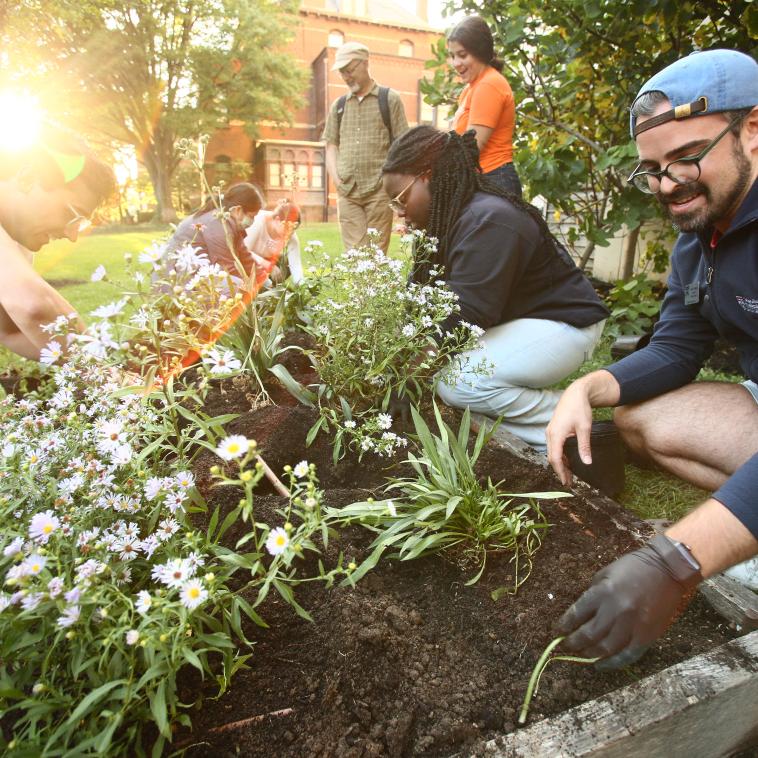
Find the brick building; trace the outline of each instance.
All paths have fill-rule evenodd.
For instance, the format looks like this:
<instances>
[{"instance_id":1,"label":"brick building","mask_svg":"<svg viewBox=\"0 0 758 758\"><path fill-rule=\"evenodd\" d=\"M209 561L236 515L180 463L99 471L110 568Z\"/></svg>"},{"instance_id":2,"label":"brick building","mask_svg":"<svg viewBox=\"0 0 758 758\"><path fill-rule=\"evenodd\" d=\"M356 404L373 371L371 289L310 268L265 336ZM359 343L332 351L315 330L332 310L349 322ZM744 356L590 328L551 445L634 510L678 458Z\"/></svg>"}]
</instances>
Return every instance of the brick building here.
<instances>
[{"instance_id":1,"label":"brick building","mask_svg":"<svg viewBox=\"0 0 758 758\"><path fill-rule=\"evenodd\" d=\"M366 44L371 51L370 70L374 80L398 91L402 97L409 124L438 123L440 115L422 100L418 84L424 76L424 64L431 56L431 47L442 35L428 24L426 0L416 0L412 10L393 0L303 0L294 39L288 48L299 64L311 73L310 83L305 97L306 105L292 116L292 126L283 128L267 122L259 123L259 137L253 141L245 132L243 122L234 122L212 136L206 151L206 165L212 175L214 165L239 161L252 164L251 179L263 189L269 202L294 194L307 219L313 221L331 220L336 217L336 195L325 170L325 145L319 140L331 102L348 91L338 72L332 72L335 51L343 42L354 41Z\"/></svg>"}]
</instances>

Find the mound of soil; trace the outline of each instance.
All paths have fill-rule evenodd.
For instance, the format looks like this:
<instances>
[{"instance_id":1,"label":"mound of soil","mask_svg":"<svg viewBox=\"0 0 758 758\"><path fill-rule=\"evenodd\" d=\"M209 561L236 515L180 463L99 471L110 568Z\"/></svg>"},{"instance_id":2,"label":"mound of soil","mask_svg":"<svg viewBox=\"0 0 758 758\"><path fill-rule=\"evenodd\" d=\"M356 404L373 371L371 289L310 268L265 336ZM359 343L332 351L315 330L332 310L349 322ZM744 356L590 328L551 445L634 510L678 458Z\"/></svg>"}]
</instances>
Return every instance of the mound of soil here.
<instances>
[{"instance_id":1,"label":"mound of soil","mask_svg":"<svg viewBox=\"0 0 758 758\"><path fill-rule=\"evenodd\" d=\"M530 575L518 592L493 601L489 593L513 580L514 568L506 556L492 556L479 583L465 586L473 571L440 556L405 562L384 560L354 588L307 583L297 588L297 600L313 615L314 623L304 621L272 591L260 612L271 627L249 629L255 644L247 669L237 673L230 690L217 700L206 700L192 715L194 732L176 736L191 757L253 756L367 758L371 756L451 756L483 739L512 730L535 661L554 635L550 626L588 585L594 572L636 544L629 527L645 534L647 527L618 506L604 510L579 495L541 503L551 526L535 559ZM329 442L321 436L307 449L303 440L316 415L305 407L258 406L246 387L226 381L213 392L205 411L242 413L227 429L257 439L266 462L277 472L304 459L316 464L327 505L345 505L377 492L387 476L403 473L402 461L348 456L334 467ZM558 713L732 639L733 635L724 622L698 598L672 628L637 664L621 672L601 673L591 667L567 663L551 664L532 707L531 721ZM502 482L501 491L520 492L562 489L550 471L525 461L490 443L481 456L478 474ZM373 535L358 526L346 529L322 556L326 567L334 565L339 552L360 562ZM235 506L239 495L228 488L211 488L209 468L219 460L208 454L198 459L195 471L200 489L211 505ZM283 499L264 486L255 501L256 519L278 526ZM242 536L242 527L228 537L232 542Z\"/></svg>"}]
</instances>

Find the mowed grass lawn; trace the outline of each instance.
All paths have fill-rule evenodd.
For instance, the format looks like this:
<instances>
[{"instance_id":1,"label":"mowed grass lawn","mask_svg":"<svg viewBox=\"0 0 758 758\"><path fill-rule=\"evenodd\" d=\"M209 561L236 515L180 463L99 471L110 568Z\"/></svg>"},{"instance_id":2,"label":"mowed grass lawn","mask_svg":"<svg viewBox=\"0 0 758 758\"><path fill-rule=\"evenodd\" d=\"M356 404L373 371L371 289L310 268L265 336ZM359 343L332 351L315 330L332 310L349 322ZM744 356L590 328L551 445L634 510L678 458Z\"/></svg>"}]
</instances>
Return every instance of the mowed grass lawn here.
<instances>
[{"instance_id":1,"label":"mowed grass lawn","mask_svg":"<svg viewBox=\"0 0 758 758\"><path fill-rule=\"evenodd\" d=\"M169 233L169 226L152 226L147 228L99 230L73 244L66 240L59 240L44 247L35 257L35 268L64 295L88 322L92 310L119 297L121 290L120 285L129 286L124 258L127 252L135 256L155 242L165 239ZM643 518L678 518L703 499L705 493L665 473L641 470L633 466L627 466L627 485L618 500ZM297 229L302 251L309 241L320 240L324 246L324 251L335 257L342 249L338 225L334 223L313 223ZM609 352L610 342L606 340L599 347L593 359L562 384L566 385L574 378L611 362ZM20 367L24 361L0 347L0 370ZM95 283L89 281L93 272L101 264L106 268L109 280ZM400 251L399 235L393 233L390 254L397 255ZM600 409L597 414L609 418L610 410ZM314 262L304 254L304 263L306 267Z\"/></svg>"}]
</instances>

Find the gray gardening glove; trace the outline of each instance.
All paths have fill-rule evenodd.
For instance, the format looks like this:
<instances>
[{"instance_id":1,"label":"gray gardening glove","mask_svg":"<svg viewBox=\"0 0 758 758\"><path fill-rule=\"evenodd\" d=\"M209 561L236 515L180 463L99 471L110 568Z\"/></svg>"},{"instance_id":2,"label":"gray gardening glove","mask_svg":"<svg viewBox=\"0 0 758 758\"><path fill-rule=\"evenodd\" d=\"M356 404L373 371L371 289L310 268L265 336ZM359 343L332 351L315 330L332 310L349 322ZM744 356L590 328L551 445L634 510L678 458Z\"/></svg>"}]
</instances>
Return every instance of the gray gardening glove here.
<instances>
[{"instance_id":1,"label":"gray gardening glove","mask_svg":"<svg viewBox=\"0 0 758 758\"><path fill-rule=\"evenodd\" d=\"M590 658L599 657L603 659L596 666L600 669L613 669L633 663L673 622L684 611L703 577L696 562L687 549L663 535L658 535L641 548L623 556L596 573L591 586L563 615L557 624L557 633L567 636L561 647L572 654Z\"/></svg>"}]
</instances>

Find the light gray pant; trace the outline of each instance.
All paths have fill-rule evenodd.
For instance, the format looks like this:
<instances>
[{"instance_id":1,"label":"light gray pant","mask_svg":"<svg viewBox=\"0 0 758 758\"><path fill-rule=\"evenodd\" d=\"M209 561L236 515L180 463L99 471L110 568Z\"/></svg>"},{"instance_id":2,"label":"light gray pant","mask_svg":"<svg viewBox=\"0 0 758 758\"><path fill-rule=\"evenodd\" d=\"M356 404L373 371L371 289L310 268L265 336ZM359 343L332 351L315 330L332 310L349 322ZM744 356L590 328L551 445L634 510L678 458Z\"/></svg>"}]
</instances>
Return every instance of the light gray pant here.
<instances>
[{"instance_id":1,"label":"light gray pant","mask_svg":"<svg viewBox=\"0 0 758 758\"><path fill-rule=\"evenodd\" d=\"M489 377L465 372L452 386L444 383L444 371L437 387L437 394L448 405L473 411L492 417L503 417L503 427L537 449L544 450L546 446L545 430L562 393L546 388L564 379L590 358L601 336L604 321L582 329L557 321L524 318L512 321L487 330L483 336L483 348L464 353L471 367L484 360L494 365L494 371Z\"/></svg>"}]
</instances>

